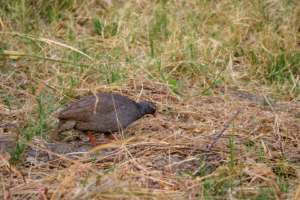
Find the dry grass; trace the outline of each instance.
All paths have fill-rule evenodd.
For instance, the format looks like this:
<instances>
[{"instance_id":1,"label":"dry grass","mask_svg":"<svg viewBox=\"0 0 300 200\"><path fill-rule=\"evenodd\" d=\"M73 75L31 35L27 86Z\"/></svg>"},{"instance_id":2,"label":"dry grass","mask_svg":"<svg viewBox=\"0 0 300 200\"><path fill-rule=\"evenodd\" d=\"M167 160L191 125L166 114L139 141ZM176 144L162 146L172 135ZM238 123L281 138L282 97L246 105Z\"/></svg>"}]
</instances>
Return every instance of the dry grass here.
<instances>
[{"instance_id":1,"label":"dry grass","mask_svg":"<svg viewBox=\"0 0 300 200\"><path fill-rule=\"evenodd\" d=\"M3 1L0 6L0 131L1 137L0 172L1 198L8 199L202 199L300 199L299 108L300 27L299 22L299 1L245 1L153 1L118 1L86 0L20 1ZM64 141L56 141L65 148L61 153L49 148L49 136L55 126L57 113L66 105L90 93L110 91L124 95L136 101L149 100L158 105L158 118L145 117L119 134L123 137L120 142L105 144L94 149L85 141L85 151L72 153L74 138L75 132L68 132ZM240 107L241 112L204 159L200 160L202 154ZM103 136L96 134L95 139L100 142Z\"/></svg>"}]
</instances>

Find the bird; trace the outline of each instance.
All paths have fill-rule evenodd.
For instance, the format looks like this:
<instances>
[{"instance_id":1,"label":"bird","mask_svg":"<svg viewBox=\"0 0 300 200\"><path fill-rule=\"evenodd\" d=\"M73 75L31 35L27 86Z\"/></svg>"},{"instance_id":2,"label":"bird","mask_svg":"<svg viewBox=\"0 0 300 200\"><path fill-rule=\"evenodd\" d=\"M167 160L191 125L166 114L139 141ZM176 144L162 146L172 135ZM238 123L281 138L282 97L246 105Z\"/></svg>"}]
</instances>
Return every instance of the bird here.
<instances>
[{"instance_id":1,"label":"bird","mask_svg":"<svg viewBox=\"0 0 300 200\"><path fill-rule=\"evenodd\" d=\"M148 114L152 114L156 118L156 105L149 101L136 102L124 96L109 92L104 92L102 93L96 93L84 97L75 102L60 112L58 116L59 122L57 126L50 136L50 139L54 139L58 137L59 133L65 132L73 129L82 133L86 133L94 146L98 146L97 145L91 133L91 132L104 133L105 137L111 140L116 140L120 139L111 134L125 128L130 124Z\"/></svg>"}]
</instances>

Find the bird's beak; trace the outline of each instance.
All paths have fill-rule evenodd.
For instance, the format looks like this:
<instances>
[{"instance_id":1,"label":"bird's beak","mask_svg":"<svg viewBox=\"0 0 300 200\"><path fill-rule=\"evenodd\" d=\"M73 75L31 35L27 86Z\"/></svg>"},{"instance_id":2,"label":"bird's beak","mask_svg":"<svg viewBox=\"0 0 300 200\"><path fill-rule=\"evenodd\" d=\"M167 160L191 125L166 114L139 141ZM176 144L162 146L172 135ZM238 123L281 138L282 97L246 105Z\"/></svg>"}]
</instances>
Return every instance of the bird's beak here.
<instances>
[{"instance_id":1,"label":"bird's beak","mask_svg":"<svg viewBox=\"0 0 300 200\"><path fill-rule=\"evenodd\" d=\"M153 115L156 119L156 111Z\"/></svg>"}]
</instances>

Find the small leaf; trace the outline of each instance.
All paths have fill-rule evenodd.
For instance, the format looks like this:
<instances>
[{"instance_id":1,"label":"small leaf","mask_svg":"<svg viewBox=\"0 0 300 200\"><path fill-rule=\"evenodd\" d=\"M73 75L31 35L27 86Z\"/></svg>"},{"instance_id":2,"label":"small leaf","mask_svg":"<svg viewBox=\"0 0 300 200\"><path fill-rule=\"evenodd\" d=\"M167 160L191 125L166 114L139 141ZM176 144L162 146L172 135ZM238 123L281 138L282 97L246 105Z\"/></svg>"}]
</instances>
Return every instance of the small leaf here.
<instances>
[{"instance_id":1,"label":"small leaf","mask_svg":"<svg viewBox=\"0 0 300 200\"><path fill-rule=\"evenodd\" d=\"M194 175L189 172L181 170L176 171L179 172L184 173L194 178L198 177Z\"/></svg>"},{"instance_id":2,"label":"small leaf","mask_svg":"<svg viewBox=\"0 0 300 200\"><path fill-rule=\"evenodd\" d=\"M222 81L220 79L216 81L216 84L221 84Z\"/></svg>"},{"instance_id":3,"label":"small leaf","mask_svg":"<svg viewBox=\"0 0 300 200\"><path fill-rule=\"evenodd\" d=\"M175 79L170 78L166 78L170 83L171 85L176 86L177 82Z\"/></svg>"}]
</instances>

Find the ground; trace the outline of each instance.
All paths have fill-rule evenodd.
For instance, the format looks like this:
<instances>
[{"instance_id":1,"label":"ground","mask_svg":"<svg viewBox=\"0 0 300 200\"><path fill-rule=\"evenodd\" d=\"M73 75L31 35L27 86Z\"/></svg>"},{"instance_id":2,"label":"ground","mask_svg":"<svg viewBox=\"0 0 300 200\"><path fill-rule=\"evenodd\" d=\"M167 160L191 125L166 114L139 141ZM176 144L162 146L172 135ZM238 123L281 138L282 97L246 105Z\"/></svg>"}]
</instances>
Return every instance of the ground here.
<instances>
[{"instance_id":1,"label":"ground","mask_svg":"<svg viewBox=\"0 0 300 200\"><path fill-rule=\"evenodd\" d=\"M300 50L299 1L293 1L158 1L150 2L144 1L60 0L59 1L4 1L0 7L0 172L1 198L6 199L294 199L300 198L300 164L299 135L300 131L299 82ZM96 92L111 92L123 95L135 101L152 101L157 107L157 118L147 115L116 134L122 140L114 142L105 142L103 134L94 132L95 141L101 145L95 147L75 130L62 133L57 140L50 140L50 135L58 123L57 115L63 109L80 98ZM240 108L241 111L210 150L203 154Z\"/></svg>"}]
</instances>

